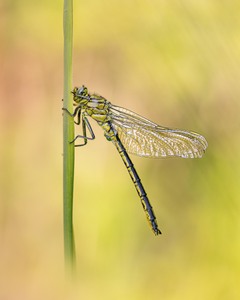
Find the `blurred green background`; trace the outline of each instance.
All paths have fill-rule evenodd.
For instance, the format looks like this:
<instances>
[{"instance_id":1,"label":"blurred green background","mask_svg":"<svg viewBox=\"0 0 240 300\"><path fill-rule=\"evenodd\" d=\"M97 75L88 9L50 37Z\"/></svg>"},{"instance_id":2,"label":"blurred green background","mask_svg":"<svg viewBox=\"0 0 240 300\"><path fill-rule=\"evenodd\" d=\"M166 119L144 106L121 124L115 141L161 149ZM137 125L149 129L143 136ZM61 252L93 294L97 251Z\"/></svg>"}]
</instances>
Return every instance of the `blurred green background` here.
<instances>
[{"instance_id":1,"label":"blurred green background","mask_svg":"<svg viewBox=\"0 0 240 300\"><path fill-rule=\"evenodd\" d=\"M0 299L163 299L167 300L184 299L240 299L240 199L240 168L239 114L240 104L240 34L239 1L190 0L156 1L137 0L131 1L74 1L74 85L86 85L90 91L99 93L115 104L128 108L164 126L193 130L204 135L210 144L204 158L193 160L175 159L155 160L132 157L155 211L162 236L155 237L149 229L138 197L128 174L114 146L104 138L102 130L91 122L97 139L76 151L74 221L77 256L77 277L73 284L66 283L64 276L63 240L62 225L62 122L63 64L62 1L2 0L0 4L0 97L1 101L0 118L1 155L0 192Z\"/></svg>"}]
</instances>

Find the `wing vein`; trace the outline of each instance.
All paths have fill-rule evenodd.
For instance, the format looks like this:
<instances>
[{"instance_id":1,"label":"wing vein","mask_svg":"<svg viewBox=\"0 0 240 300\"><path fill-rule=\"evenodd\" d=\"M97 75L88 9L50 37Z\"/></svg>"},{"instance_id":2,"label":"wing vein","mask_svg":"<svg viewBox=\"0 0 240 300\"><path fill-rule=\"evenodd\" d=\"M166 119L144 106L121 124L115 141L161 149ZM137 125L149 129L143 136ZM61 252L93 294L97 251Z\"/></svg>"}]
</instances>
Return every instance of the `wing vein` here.
<instances>
[{"instance_id":1,"label":"wing vein","mask_svg":"<svg viewBox=\"0 0 240 300\"><path fill-rule=\"evenodd\" d=\"M176 156L186 158L202 157L208 145L204 137L194 132L176 129L171 129L166 127L160 126L149 120L131 111L121 107L113 105L111 105L109 110L112 124L118 133L119 137L127 151L131 154L134 154L139 156L156 158L165 157L172 157Z\"/></svg>"}]
</instances>

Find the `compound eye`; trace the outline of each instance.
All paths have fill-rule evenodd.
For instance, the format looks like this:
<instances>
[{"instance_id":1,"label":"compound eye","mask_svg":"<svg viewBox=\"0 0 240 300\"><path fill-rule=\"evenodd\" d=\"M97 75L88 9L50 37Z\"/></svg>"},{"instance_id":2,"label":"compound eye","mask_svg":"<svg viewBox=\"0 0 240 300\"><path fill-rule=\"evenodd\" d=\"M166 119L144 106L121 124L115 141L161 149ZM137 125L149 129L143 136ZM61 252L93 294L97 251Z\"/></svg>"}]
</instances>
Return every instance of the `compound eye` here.
<instances>
[{"instance_id":1,"label":"compound eye","mask_svg":"<svg viewBox=\"0 0 240 300\"><path fill-rule=\"evenodd\" d=\"M88 94L88 89L84 86L83 86L79 88L77 87L75 87L72 92L74 96L75 101L78 97L79 98L86 97Z\"/></svg>"},{"instance_id":2,"label":"compound eye","mask_svg":"<svg viewBox=\"0 0 240 300\"><path fill-rule=\"evenodd\" d=\"M88 89L83 85L82 87L78 89L77 94L80 96L87 96L88 94Z\"/></svg>"},{"instance_id":3,"label":"compound eye","mask_svg":"<svg viewBox=\"0 0 240 300\"><path fill-rule=\"evenodd\" d=\"M84 86L83 86L79 88L77 88L77 93L78 95L82 95L84 90Z\"/></svg>"}]
</instances>

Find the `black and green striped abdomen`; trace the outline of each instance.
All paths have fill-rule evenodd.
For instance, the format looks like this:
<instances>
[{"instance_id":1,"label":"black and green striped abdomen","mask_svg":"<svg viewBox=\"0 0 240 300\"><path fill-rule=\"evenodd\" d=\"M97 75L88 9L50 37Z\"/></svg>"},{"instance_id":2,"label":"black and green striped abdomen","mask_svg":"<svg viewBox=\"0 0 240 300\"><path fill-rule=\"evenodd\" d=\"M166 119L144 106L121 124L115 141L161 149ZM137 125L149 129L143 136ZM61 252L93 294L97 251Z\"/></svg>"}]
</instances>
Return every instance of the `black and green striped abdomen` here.
<instances>
[{"instance_id":1,"label":"black and green striped abdomen","mask_svg":"<svg viewBox=\"0 0 240 300\"><path fill-rule=\"evenodd\" d=\"M161 234L161 232L158 227L156 220L155 213L154 215L153 209L150 203L144 188L139 177L135 168L130 158L120 140L118 136L119 135L116 135L114 140L113 141L125 165L134 184L141 201L143 208L146 214L146 216L151 228L155 235Z\"/></svg>"}]
</instances>

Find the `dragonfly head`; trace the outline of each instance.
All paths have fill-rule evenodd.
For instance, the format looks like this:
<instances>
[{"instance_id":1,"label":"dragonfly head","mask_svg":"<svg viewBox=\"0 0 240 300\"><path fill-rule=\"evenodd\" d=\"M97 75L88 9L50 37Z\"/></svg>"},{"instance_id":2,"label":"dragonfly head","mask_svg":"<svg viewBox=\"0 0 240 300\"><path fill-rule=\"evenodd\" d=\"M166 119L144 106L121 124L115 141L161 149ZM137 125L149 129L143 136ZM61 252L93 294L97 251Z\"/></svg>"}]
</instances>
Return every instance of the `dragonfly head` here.
<instances>
[{"instance_id":1,"label":"dragonfly head","mask_svg":"<svg viewBox=\"0 0 240 300\"><path fill-rule=\"evenodd\" d=\"M84 85L80 87L75 87L71 93L73 94L73 99L76 103L80 103L81 101L81 100L85 99L89 100L89 95L88 90Z\"/></svg>"}]
</instances>

